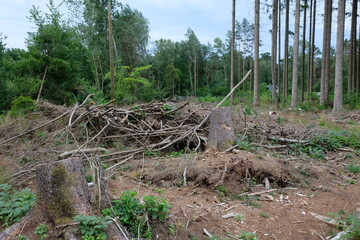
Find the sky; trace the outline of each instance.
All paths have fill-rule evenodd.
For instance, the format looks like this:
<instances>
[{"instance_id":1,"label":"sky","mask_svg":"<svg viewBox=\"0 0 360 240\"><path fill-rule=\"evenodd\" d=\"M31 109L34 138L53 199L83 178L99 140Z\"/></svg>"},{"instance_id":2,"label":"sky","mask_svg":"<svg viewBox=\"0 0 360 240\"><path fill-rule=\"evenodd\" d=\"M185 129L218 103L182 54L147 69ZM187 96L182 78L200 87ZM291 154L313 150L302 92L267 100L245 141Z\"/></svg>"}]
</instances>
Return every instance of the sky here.
<instances>
[{"instance_id":1,"label":"sky","mask_svg":"<svg viewBox=\"0 0 360 240\"><path fill-rule=\"evenodd\" d=\"M127 3L131 8L139 10L149 21L150 25L150 41L154 41L161 38L170 39L174 41L178 41L185 40L185 34L189 26L194 32L202 44L213 43L214 38L219 37L224 40L227 32L231 29L231 14L232 0L128 0L123 0L122 3ZM0 0L0 32L7 36L5 42L7 48L26 48L25 40L28 32L35 31L34 25L27 18L32 5L39 6L43 13L47 11L46 4L49 0ZM262 41L262 46L259 52L270 52L271 48L271 39L270 37L271 21L266 13L265 6L262 5L260 37ZM246 17L252 23L254 18L254 0L238 0L236 7L236 19L239 21ZM316 45L321 48L322 42L322 17L323 1L318 1L318 9L316 29ZM333 29L332 45L335 45L336 23L336 11L334 11L332 23ZM346 25L345 36L348 36L350 31L350 20L348 17ZM290 27L293 28L294 21L293 16L290 20ZM61 0L54 0L55 4L61 3ZM284 32L284 26L282 26L282 32ZM335 0L334 7L337 5Z\"/></svg>"}]
</instances>

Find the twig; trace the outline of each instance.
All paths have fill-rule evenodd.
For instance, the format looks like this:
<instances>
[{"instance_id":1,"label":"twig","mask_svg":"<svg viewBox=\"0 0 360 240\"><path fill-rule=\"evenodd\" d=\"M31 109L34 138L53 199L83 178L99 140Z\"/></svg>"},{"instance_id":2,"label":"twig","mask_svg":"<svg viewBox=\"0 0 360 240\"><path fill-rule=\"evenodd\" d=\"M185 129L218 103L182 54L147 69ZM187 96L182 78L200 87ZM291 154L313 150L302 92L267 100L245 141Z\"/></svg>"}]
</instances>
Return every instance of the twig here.
<instances>
[{"instance_id":1,"label":"twig","mask_svg":"<svg viewBox=\"0 0 360 240\"><path fill-rule=\"evenodd\" d=\"M81 152L84 153L101 152L108 152L108 150L104 148L100 148L101 147L97 148L92 148L82 149ZM68 157L68 156L78 152L80 150L76 149L78 150L73 150L65 152L59 155L60 160L61 159L65 159L64 158Z\"/></svg>"},{"instance_id":2,"label":"twig","mask_svg":"<svg viewBox=\"0 0 360 240\"><path fill-rule=\"evenodd\" d=\"M187 166L185 166L183 174L183 185L186 186L187 184L187 180L186 176L187 170Z\"/></svg>"},{"instance_id":3,"label":"twig","mask_svg":"<svg viewBox=\"0 0 360 240\"><path fill-rule=\"evenodd\" d=\"M205 228L203 230L206 235L210 238L214 238L213 237Z\"/></svg>"},{"instance_id":4,"label":"twig","mask_svg":"<svg viewBox=\"0 0 360 240\"><path fill-rule=\"evenodd\" d=\"M249 196L253 196L260 195L262 194L271 192L279 190L280 189L269 189L271 190L259 191L261 192L247 193L243 193L238 196L246 196L244 195Z\"/></svg>"}]
</instances>

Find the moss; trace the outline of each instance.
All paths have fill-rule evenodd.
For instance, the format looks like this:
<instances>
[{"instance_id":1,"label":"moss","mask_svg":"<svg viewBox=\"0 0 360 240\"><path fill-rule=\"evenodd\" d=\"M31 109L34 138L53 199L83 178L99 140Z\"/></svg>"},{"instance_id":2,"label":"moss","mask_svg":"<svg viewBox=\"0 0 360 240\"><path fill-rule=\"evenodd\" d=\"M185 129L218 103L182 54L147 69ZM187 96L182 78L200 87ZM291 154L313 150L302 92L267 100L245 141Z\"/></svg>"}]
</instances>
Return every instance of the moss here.
<instances>
[{"instance_id":1,"label":"moss","mask_svg":"<svg viewBox=\"0 0 360 240\"><path fill-rule=\"evenodd\" d=\"M52 170L51 181L52 187L54 191L48 205L48 211L50 214L54 223L57 224L66 222L70 220L75 215L74 210L72 206L71 193L71 175L67 174L64 165L59 164Z\"/></svg>"}]
</instances>

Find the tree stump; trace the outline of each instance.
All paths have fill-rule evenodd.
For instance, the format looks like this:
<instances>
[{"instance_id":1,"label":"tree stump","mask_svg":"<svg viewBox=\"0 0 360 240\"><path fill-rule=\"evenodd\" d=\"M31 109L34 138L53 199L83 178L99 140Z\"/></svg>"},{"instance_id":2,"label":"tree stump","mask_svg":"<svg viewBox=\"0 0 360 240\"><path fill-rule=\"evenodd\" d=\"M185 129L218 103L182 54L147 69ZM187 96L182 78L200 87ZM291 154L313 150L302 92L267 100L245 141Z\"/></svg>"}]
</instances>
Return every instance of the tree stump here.
<instances>
[{"instance_id":1,"label":"tree stump","mask_svg":"<svg viewBox=\"0 0 360 240\"><path fill-rule=\"evenodd\" d=\"M232 119L232 112L230 107L222 107L224 108L219 108L212 110L210 118L209 136L208 141L208 148L211 149L224 150L230 147L234 144L234 140L235 138Z\"/></svg>"}]
</instances>

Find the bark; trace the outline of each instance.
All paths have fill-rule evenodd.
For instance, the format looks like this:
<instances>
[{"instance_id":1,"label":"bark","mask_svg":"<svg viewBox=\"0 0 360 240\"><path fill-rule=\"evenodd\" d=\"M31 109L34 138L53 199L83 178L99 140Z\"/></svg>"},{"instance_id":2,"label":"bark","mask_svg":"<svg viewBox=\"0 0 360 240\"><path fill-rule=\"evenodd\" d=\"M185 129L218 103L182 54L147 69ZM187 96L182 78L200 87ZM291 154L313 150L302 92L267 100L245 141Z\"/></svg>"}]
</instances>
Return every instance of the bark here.
<instances>
[{"instance_id":1,"label":"bark","mask_svg":"<svg viewBox=\"0 0 360 240\"><path fill-rule=\"evenodd\" d=\"M320 103L321 105L328 104L328 90L329 92L328 86L330 75L330 51L331 33L331 29L332 7L332 0L326 0L324 6L324 23L323 44L322 62L321 75L321 88Z\"/></svg>"},{"instance_id":2,"label":"bark","mask_svg":"<svg viewBox=\"0 0 360 240\"><path fill-rule=\"evenodd\" d=\"M310 8L312 12L311 14L310 12L311 18L310 23L311 21L310 32L310 41L309 60L309 68L308 87L308 92L309 96L308 97L310 101L312 91L312 87L314 82L314 60L315 40L315 34L316 10L316 0L311 0L311 4L312 6Z\"/></svg>"},{"instance_id":3,"label":"bark","mask_svg":"<svg viewBox=\"0 0 360 240\"><path fill-rule=\"evenodd\" d=\"M357 61L356 40L356 35L357 25L356 27L357 19L357 0L353 0L352 7L351 28L350 44L349 65L348 87L348 93L354 92L355 88L356 88L357 68Z\"/></svg>"},{"instance_id":4,"label":"bark","mask_svg":"<svg viewBox=\"0 0 360 240\"><path fill-rule=\"evenodd\" d=\"M259 103L259 37L260 17L260 0L255 0L255 32L254 51L254 88L253 105L258 107Z\"/></svg>"},{"instance_id":5,"label":"bark","mask_svg":"<svg viewBox=\"0 0 360 240\"><path fill-rule=\"evenodd\" d=\"M281 1L279 1L278 19L278 68L277 77L278 83L277 81L278 91L279 95L281 92L281 58Z\"/></svg>"},{"instance_id":6,"label":"bark","mask_svg":"<svg viewBox=\"0 0 360 240\"><path fill-rule=\"evenodd\" d=\"M109 49L110 67L110 71L111 89L111 98L114 99L115 99L115 75L114 58L113 53L114 55L114 46L112 28L112 22L111 7L111 3L109 0L108 7L108 19L109 43Z\"/></svg>"},{"instance_id":7,"label":"bark","mask_svg":"<svg viewBox=\"0 0 360 240\"><path fill-rule=\"evenodd\" d=\"M336 53L336 57L335 78L335 82L334 103L333 112L338 112L343 110L343 100L342 102L343 94L343 54L344 34L345 12L345 0L339 0L338 3L338 9L337 26L337 30Z\"/></svg>"},{"instance_id":8,"label":"bark","mask_svg":"<svg viewBox=\"0 0 360 240\"><path fill-rule=\"evenodd\" d=\"M231 46L231 67L230 86L230 90L233 89L234 85L234 54L235 36L235 10L236 0L233 0L232 3L232 29ZM234 94L231 94L230 99L231 104L234 104Z\"/></svg>"},{"instance_id":9,"label":"bark","mask_svg":"<svg viewBox=\"0 0 360 240\"><path fill-rule=\"evenodd\" d=\"M40 99L44 83L45 83L45 79L47 74L48 68L48 67L47 65L42 79L42 80L40 88L38 94L36 101L36 103L38 103Z\"/></svg>"},{"instance_id":10,"label":"bark","mask_svg":"<svg viewBox=\"0 0 360 240\"><path fill-rule=\"evenodd\" d=\"M283 84L283 102L285 103L287 99L288 95L288 62L289 64L288 58L289 58L288 54L289 36L289 8L290 0L286 0L286 8L285 27L285 37L284 56L284 65Z\"/></svg>"},{"instance_id":11,"label":"bark","mask_svg":"<svg viewBox=\"0 0 360 240\"><path fill-rule=\"evenodd\" d=\"M271 65L272 71L272 86L273 86L272 90L272 94L273 102L278 109L278 103L277 94L276 89L277 91L277 75L276 70L277 66L277 29L278 9L278 0L273 0L272 22L272 67Z\"/></svg>"},{"instance_id":12,"label":"bark","mask_svg":"<svg viewBox=\"0 0 360 240\"><path fill-rule=\"evenodd\" d=\"M300 12L300 0L296 0L295 20L295 28L294 39L294 43L293 52L294 50L293 57L293 64L292 83L292 93L291 106L292 108L296 107L297 103L298 93L298 63L299 43L299 32Z\"/></svg>"},{"instance_id":13,"label":"bark","mask_svg":"<svg viewBox=\"0 0 360 240\"><path fill-rule=\"evenodd\" d=\"M213 149L223 150L233 146L235 137L234 132L232 118L232 113L231 108L227 107L222 107L224 108L219 108L212 110L210 117L209 135L208 142L208 148Z\"/></svg>"},{"instance_id":14,"label":"bark","mask_svg":"<svg viewBox=\"0 0 360 240\"><path fill-rule=\"evenodd\" d=\"M303 9L304 12L303 17L303 32L302 49L302 70L301 87L301 102L305 101L304 100L305 78L305 59L306 41L306 25L307 5L307 0L304 0L304 5L305 5Z\"/></svg>"}]
</instances>

